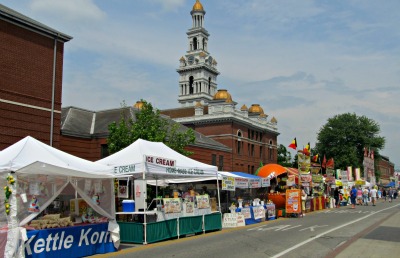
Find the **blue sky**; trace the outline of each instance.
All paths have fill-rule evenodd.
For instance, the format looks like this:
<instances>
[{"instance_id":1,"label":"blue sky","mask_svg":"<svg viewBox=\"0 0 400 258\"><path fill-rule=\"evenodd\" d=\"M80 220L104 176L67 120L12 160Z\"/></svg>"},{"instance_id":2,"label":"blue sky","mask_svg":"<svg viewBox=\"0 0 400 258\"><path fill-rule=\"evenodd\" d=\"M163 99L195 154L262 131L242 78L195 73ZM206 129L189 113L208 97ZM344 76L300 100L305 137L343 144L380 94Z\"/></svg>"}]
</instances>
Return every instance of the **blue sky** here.
<instances>
[{"instance_id":1,"label":"blue sky","mask_svg":"<svg viewBox=\"0 0 400 258\"><path fill-rule=\"evenodd\" d=\"M303 1L291 0L200 0L206 11L204 26L210 34L208 50L217 61L220 74L217 80L219 89L227 89L238 104L238 109L243 105L260 104L269 118L277 117L280 134L277 142L287 146L295 136L300 146L310 142L314 147L318 130L334 115L349 112L364 115L380 124L382 136L386 137L386 146L381 152L400 168L400 54L400 18L398 14L400 0L348 0ZM195 0L71 0L65 1L43 0L0 0L6 6L73 37L65 46L63 85L63 106L75 106L92 110L116 108L124 101L128 104L134 104L137 100L144 99L161 109L178 107L178 74L179 58L185 54L187 49L187 31L192 25L190 13Z\"/></svg>"}]
</instances>

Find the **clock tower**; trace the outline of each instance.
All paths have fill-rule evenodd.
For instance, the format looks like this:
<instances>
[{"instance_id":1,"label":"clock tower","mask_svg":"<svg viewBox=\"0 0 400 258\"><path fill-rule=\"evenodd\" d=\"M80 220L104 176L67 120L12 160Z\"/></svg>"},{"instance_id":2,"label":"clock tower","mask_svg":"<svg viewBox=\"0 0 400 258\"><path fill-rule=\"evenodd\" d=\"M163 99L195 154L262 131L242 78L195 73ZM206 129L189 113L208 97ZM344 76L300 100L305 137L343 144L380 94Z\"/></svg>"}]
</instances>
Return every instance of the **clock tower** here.
<instances>
[{"instance_id":1,"label":"clock tower","mask_svg":"<svg viewBox=\"0 0 400 258\"><path fill-rule=\"evenodd\" d=\"M207 30L203 27L205 12L202 5L199 0L196 0L191 12L192 20L192 28L189 29L187 33L188 37L188 49L185 55L180 58L180 65L177 71L179 74L179 93L178 102L184 107L194 106L198 101L203 105L209 102L217 91L217 77L219 73L217 69L217 61L208 53L208 40L209 34Z\"/></svg>"}]
</instances>

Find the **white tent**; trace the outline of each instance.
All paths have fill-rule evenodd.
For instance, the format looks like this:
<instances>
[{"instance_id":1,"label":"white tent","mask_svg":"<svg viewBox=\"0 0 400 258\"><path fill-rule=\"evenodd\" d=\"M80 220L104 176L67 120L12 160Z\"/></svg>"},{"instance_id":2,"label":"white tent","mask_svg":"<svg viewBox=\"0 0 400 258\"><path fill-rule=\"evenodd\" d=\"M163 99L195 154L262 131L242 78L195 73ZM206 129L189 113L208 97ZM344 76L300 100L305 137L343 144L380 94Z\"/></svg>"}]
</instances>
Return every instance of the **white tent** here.
<instances>
[{"instance_id":1,"label":"white tent","mask_svg":"<svg viewBox=\"0 0 400 258\"><path fill-rule=\"evenodd\" d=\"M181 178L188 177L198 177L217 176L217 167L200 162L189 158L173 150L161 142L152 142L140 139L139 139L122 150L96 162L102 164L114 167L114 173L117 175L131 175L145 179Z\"/></svg>"},{"instance_id":2,"label":"white tent","mask_svg":"<svg viewBox=\"0 0 400 258\"><path fill-rule=\"evenodd\" d=\"M79 197L85 200L88 205L93 208L94 211L110 220L109 228L114 227L114 236L115 244L118 245L119 235L118 224L114 222L115 218L114 186L112 168L76 157L49 146L29 136L0 152L0 186L8 185L11 189L12 193L7 201L11 206L8 218L6 215L4 205L0 205L0 227L4 227L7 223L9 231L7 238L7 244L5 253L5 257L11 257L19 246L20 232L24 233L21 227L27 224L49 206L55 199L66 191L72 192L75 198ZM89 183L92 185L101 185L101 203L97 205L93 203L92 198L87 191L87 187ZM29 210L30 202L25 200L25 197L35 196L40 204L36 211ZM10 175L14 177L17 184L10 185L7 179ZM4 191L0 191L0 198L2 204L6 198Z\"/></svg>"}]
</instances>

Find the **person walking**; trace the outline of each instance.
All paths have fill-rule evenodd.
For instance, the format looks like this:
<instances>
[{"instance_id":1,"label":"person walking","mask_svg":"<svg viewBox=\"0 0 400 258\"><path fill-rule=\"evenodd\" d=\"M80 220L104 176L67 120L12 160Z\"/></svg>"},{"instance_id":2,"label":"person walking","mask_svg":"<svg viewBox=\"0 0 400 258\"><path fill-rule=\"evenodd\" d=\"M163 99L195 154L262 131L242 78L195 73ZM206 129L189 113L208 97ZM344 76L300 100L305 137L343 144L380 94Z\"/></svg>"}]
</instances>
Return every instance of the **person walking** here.
<instances>
[{"instance_id":1,"label":"person walking","mask_svg":"<svg viewBox=\"0 0 400 258\"><path fill-rule=\"evenodd\" d=\"M385 190L383 187L382 194L383 197L385 203L386 202L387 194L386 188Z\"/></svg>"},{"instance_id":2,"label":"person walking","mask_svg":"<svg viewBox=\"0 0 400 258\"><path fill-rule=\"evenodd\" d=\"M302 185L301 188L301 193L302 209L302 215L304 218L306 211L306 207L305 203L306 205L307 193L306 193L304 188Z\"/></svg>"},{"instance_id":3,"label":"person walking","mask_svg":"<svg viewBox=\"0 0 400 258\"><path fill-rule=\"evenodd\" d=\"M357 198L357 205L362 205L363 197L363 192L361 188L361 187L362 186L358 187L357 192L357 196L356 194Z\"/></svg>"},{"instance_id":4,"label":"person walking","mask_svg":"<svg viewBox=\"0 0 400 258\"><path fill-rule=\"evenodd\" d=\"M393 198L393 195L394 193L391 187L390 187L388 191L388 196L389 202L392 202Z\"/></svg>"},{"instance_id":5,"label":"person walking","mask_svg":"<svg viewBox=\"0 0 400 258\"><path fill-rule=\"evenodd\" d=\"M363 202L365 206L368 206L369 192L367 188L364 188L363 193Z\"/></svg>"},{"instance_id":6,"label":"person walking","mask_svg":"<svg viewBox=\"0 0 400 258\"><path fill-rule=\"evenodd\" d=\"M340 207L339 196L339 189L337 186L334 190L334 194L335 204L336 208L339 208Z\"/></svg>"},{"instance_id":7,"label":"person walking","mask_svg":"<svg viewBox=\"0 0 400 258\"><path fill-rule=\"evenodd\" d=\"M350 192L350 196L352 207L350 208L355 209L356 199L357 194L357 190L353 184L351 191Z\"/></svg>"},{"instance_id":8,"label":"person walking","mask_svg":"<svg viewBox=\"0 0 400 258\"><path fill-rule=\"evenodd\" d=\"M372 202L372 206L376 206L375 203L376 203L377 193L377 189L374 187L373 187L370 192L371 200Z\"/></svg>"}]
</instances>

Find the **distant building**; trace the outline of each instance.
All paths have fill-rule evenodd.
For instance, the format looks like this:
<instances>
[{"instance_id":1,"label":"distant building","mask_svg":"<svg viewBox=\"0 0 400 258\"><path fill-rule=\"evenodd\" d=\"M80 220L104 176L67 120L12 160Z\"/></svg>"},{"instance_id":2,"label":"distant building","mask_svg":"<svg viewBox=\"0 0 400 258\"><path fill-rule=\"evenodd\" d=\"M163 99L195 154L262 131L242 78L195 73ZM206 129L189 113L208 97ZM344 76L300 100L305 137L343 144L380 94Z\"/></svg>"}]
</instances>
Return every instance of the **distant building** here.
<instances>
[{"instance_id":1,"label":"distant building","mask_svg":"<svg viewBox=\"0 0 400 258\"><path fill-rule=\"evenodd\" d=\"M377 169L380 174L380 180L378 183L383 185L387 184L392 180L394 181L395 170L394 167L394 163L390 162L389 157L381 155L381 159L379 160L377 165Z\"/></svg>"},{"instance_id":2,"label":"distant building","mask_svg":"<svg viewBox=\"0 0 400 258\"><path fill-rule=\"evenodd\" d=\"M28 135L58 148L60 134L62 94L62 82L64 47L64 43L70 41L72 37L51 28L0 4L0 132L0 151Z\"/></svg>"}]
</instances>

